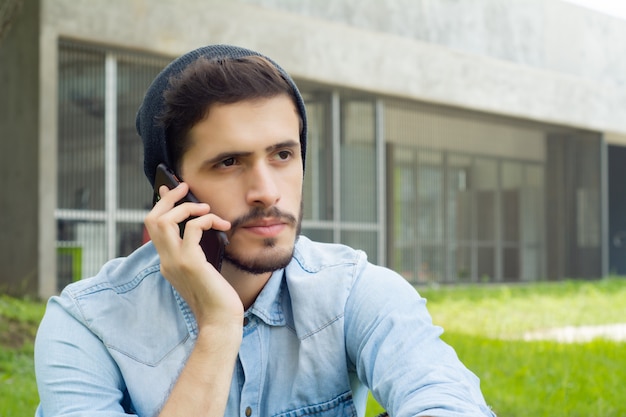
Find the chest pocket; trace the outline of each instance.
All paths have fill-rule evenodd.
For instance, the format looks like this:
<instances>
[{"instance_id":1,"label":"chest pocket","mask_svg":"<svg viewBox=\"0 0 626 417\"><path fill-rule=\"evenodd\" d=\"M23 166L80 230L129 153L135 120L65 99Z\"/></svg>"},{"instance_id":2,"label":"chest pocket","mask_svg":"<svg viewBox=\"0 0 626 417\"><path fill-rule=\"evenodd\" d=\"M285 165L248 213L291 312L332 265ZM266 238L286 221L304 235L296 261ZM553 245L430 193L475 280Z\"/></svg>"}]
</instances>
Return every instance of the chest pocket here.
<instances>
[{"instance_id":1,"label":"chest pocket","mask_svg":"<svg viewBox=\"0 0 626 417\"><path fill-rule=\"evenodd\" d=\"M305 416L324 417L358 417L354 404L351 392L347 392L329 401L306 406L290 411L274 415L274 417L301 417Z\"/></svg>"}]
</instances>

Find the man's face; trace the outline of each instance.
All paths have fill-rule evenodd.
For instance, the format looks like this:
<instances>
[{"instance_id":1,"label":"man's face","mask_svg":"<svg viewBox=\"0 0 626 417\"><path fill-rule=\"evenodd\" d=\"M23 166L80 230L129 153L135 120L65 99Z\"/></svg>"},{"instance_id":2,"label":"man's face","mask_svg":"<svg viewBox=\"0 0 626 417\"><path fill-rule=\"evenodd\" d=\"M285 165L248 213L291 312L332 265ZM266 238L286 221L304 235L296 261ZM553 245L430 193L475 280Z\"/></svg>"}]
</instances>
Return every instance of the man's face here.
<instances>
[{"instance_id":1,"label":"man's face","mask_svg":"<svg viewBox=\"0 0 626 417\"><path fill-rule=\"evenodd\" d=\"M295 106L289 97L281 95L273 98L246 101L230 104L219 104L211 107L206 118L194 125L189 134L190 146L182 157L181 174L198 200L210 204L210 211L231 222L232 228L227 232L230 242L226 249L226 260L245 271L260 274L284 267L291 259L296 238L300 231L303 175L299 133L300 122Z\"/></svg>"}]
</instances>

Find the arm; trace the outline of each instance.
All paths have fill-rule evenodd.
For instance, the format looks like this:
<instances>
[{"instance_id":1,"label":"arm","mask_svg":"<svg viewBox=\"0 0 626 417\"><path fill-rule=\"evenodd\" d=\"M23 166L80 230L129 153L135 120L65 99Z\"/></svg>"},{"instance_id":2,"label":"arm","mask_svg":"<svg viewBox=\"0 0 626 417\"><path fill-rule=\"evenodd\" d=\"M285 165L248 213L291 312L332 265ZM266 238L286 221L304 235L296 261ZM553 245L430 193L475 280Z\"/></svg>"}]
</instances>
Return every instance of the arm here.
<instances>
[{"instance_id":1,"label":"arm","mask_svg":"<svg viewBox=\"0 0 626 417\"><path fill-rule=\"evenodd\" d=\"M110 337L104 342L102 329L113 328L116 320L131 320L134 316L104 316L97 314L115 306L98 306L90 303L106 303L106 298L97 297L80 307L70 291L51 299L38 331L35 347L35 364L40 401L36 416L41 417L67 416L87 413L91 416L108 417L126 416L137 407L142 410L157 410L162 402L161 416L180 415L223 415L242 333L243 306L236 293L224 279L207 261L197 243L195 257L182 247L188 243L180 240L177 223L172 224L177 233L169 242L166 223L164 231L152 228L153 238L160 243L162 268L181 296L185 298L197 318L198 334L193 348L174 386L168 386L175 368L161 375L158 370L151 375L160 379L154 383L158 388L140 385L146 380L127 367L123 368L130 374L123 374L115 357L116 345ZM201 230L194 233L193 229L184 236L200 240ZM142 310L141 320L149 319L151 312ZM95 315L83 315L89 306ZM94 319L105 323L94 328ZM138 394L139 398L130 398L129 393ZM188 222L202 228L201 222ZM133 386L125 386L132 380ZM165 392L169 398L162 398ZM121 338L130 336L124 333Z\"/></svg>"},{"instance_id":2,"label":"arm","mask_svg":"<svg viewBox=\"0 0 626 417\"><path fill-rule=\"evenodd\" d=\"M37 411L37 416L58 416L69 415L78 411L90 410L90 415L95 416L117 417L128 416L123 406L125 388L123 379L115 362L99 338L90 331L61 305L59 297L53 297L48 304L45 315L38 329L34 355L40 406Z\"/></svg>"},{"instance_id":3,"label":"arm","mask_svg":"<svg viewBox=\"0 0 626 417\"><path fill-rule=\"evenodd\" d=\"M368 266L357 279L346 306L346 342L349 359L355 366L358 376L370 389L374 396L392 416L493 416L483 399L478 380L459 360L454 350L440 339L441 329L433 325L424 300L402 277L385 268Z\"/></svg>"},{"instance_id":4,"label":"arm","mask_svg":"<svg viewBox=\"0 0 626 417\"><path fill-rule=\"evenodd\" d=\"M224 415L230 387L233 370L239 344L241 340L241 324L237 328L225 329L218 326L213 328L205 327L200 331L194 348L159 416L161 417L186 415L205 416Z\"/></svg>"},{"instance_id":5,"label":"arm","mask_svg":"<svg viewBox=\"0 0 626 417\"><path fill-rule=\"evenodd\" d=\"M223 415L226 407L234 365L242 338L243 306L239 296L232 287L207 261L199 243L203 231L212 228L226 230L230 227L229 223L210 213L208 205L187 203L173 207L189 190L185 183L172 190L162 187L160 200L147 217L145 223L161 259L161 272L188 303L198 323L198 337L191 354L161 411L160 417L187 415L206 416ZM180 238L178 224L191 216L199 216L187 222L183 239Z\"/></svg>"},{"instance_id":6,"label":"arm","mask_svg":"<svg viewBox=\"0 0 626 417\"><path fill-rule=\"evenodd\" d=\"M168 381L156 381L153 386L147 378L142 378L148 385L144 387L127 387L126 375L122 375L118 362L111 355L110 348L88 326L70 296L52 297L48 304L45 315L38 329L34 355L40 406L37 411L37 417L52 417L82 415L97 417L128 417L137 405L135 399L128 396L128 391L155 391L168 393ZM222 415L230 384L234 359L229 360L227 354L236 357L237 349L231 346L239 346L241 326L229 335L227 331L210 334L205 327L199 334L194 347L160 415L174 415L192 408L203 411L186 414L200 416L207 412L216 410L216 415ZM149 394L140 401L152 398L152 403L142 403L141 409L157 410L164 400L163 396ZM141 375L134 371L134 381ZM217 345L213 337L224 343ZM160 376L158 371L150 375Z\"/></svg>"}]
</instances>

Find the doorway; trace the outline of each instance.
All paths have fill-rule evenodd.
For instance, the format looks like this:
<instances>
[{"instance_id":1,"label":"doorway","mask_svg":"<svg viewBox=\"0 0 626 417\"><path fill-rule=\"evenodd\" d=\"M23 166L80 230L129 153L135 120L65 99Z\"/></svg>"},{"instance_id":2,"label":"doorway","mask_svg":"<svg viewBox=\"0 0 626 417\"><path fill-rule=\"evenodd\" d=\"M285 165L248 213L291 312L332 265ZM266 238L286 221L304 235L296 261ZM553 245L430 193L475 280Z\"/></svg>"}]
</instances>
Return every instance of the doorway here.
<instances>
[{"instance_id":1,"label":"doorway","mask_svg":"<svg viewBox=\"0 0 626 417\"><path fill-rule=\"evenodd\" d=\"M609 211L609 269L610 273L620 275L626 275L626 181L626 146L622 146L608 145L608 191Z\"/></svg>"}]
</instances>

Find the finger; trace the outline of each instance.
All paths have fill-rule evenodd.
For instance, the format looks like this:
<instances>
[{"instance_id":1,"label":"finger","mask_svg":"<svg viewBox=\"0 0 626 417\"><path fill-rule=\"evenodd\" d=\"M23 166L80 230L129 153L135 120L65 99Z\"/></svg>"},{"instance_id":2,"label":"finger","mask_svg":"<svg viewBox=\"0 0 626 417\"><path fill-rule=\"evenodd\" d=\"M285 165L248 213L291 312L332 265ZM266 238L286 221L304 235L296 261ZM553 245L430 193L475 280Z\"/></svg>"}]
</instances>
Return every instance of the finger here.
<instances>
[{"instance_id":1,"label":"finger","mask_svg":"<svg viewBox=\"0 0 626 417\"><path fill-rule=\"evenodd\" d=\"M206 203L184 203L178 206L173 206L165 201L162 205L154 208L145 218L144 223L152 240L156 243L163 240L170 241L169 246L180 243L180 233L179 224L191 217L197 217L205 215L209 212L210 208Z\"/></svg>"},{"instance_id":2,"label":"finger","mask_svg":"<svg viewBox=\"0 0 626 417\"><path fill-rule=\"evenodd\" d=\"M181 183L173 189L168 189L167 186L161 186L158 190L161 196L160 200L157 202L149 214L148 221L155 223L158 221L168 222L173 220L179 223L192 216L200 216L207 213L209 209L208 205L201 203L182 202L190 189L186 183ZM168 217L161 218L163 215Z\"/></svg>"},{"instance_id":3,"label":"finger","mask_svg":"<svg viewBox=\"0 0 626 417\"><path fill-rule=\"evenodd\" d=\"M171 208L178 202L184 198L189 191L189 186L185 183L179 183L175 188L171 189L164 185L160 186L158 191L160 196L160 198L155 207L158 206L166 208Z\"/></svg>"},{"instance_id":4,"label":"finger","mask_svg":"<svg viewBox=\"0 0 626 417\"><path fill-rule=\"evenodd\" d=\"M223 231L228 231L231 226L230 222L221 218L213 213L210 213L187 221L184 231L184 236L183 240L191 244L197 244L201 239L203 232L207 230L212 229Z\"/></svg>"},{"instance_id":5,"label":"finger","mask_svg":"<svg viewBox=\"0 0 626 417\"><path fill-rule=\"evenodd\" d=\"M168 211L160 215L159 220L165 222L169 222L180 223L190 218L194 218L206 215L210 212L210 206L205 203L196 203L186 202L172 208Z\"/></svg>"},{"instance_id":6,"label":"finger","mask_svg":"<svg viewBox=\"0 0 626 417\"><path fill-rule=\"evenodd\" d=\"M176 204L179 201L185 196L188 191L188 185L180 183L176 188L170 190L167 186L163 185L158 190L160 197L159 199L146 217L144 222L148 228L156 226L158 219L164 214L170 211Z\"/></svg>"}]
</instances>

